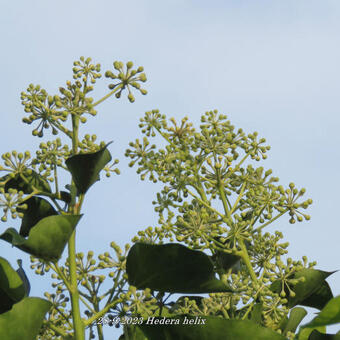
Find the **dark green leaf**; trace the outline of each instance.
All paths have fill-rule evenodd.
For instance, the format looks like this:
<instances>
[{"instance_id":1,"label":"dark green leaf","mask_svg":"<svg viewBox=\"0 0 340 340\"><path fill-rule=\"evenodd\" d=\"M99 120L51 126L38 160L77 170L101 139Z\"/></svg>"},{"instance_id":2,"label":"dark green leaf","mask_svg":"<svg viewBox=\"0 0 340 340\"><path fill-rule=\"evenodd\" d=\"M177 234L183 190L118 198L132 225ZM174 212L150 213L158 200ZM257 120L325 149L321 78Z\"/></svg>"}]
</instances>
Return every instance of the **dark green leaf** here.
<instances>
[{"instance_id":1,"label":"dark green leaf","mask_svg":"<svg viewBox=\"0 0 340 340\"><path fill-rule=\"evenodd\" d=\"M85 193L89 188L92 184L99 180L99 173L112 158L109 151L107 149L108 144L104 148L99 151L93 153L81 154L76 155L71 157L66 160L66 167L70 170L71 174L80 194Z\"/></svg>"},{"instance_id":2,"label":"dark green leaf","mask_svg":"<svg viewBox=\"0 0 340 340\"><path fill-rule=\"evenodd\" d=\"M178 316L180 317L168 318L150 318L144 322L144 324L139 326L142 330L149 340L174 340L232 340L287 340L283 336L267 328L261 326L249 320L224 319L215 317Z\"/></svg>"},{"instance_id":3,"label":"dark green leaf","mask_svg":"<svg viewBox=\"0 0 340 340\"><path fill-rule=\"evenodd\" d=\"M325 326L340 323L340 296L337 296L329 301L326 305L321 311L312 321L302 327L312 328L320 326Z\"/></svg>"},{"instance_id":4,"label":"dark green leaf","mask_svg":"<svg viewBox=\"0 0 340 340\"><path fill-rule=\"evenodd\" d=\"M40 298L27 297L13 306L11 310L0 315L0 339L9 340L35 340L40 330L45 315L51 307L52 304L48 301Z\"/></svg>"},{"instance_id":5,"label":"dark green leaf","mask_svg":"<svg viewBox=\"0 0 340 340\"><path fill-rule=\"evenodd\" d=\"M217 268L222 268L224 272L225 271L232 267L240 261L240 257L236 255L228 254L221 251L217 251L212 257L215 263Z\"/></svg>"},{"instance_id":6,"label":"dark green leaf","mask_svg":"<svg viewBox=\"0 0 340 340\"><path fill-rule=\"evenodd\" d=\"M289 332L295 333L296 330L299 325L304 317L307 315L307 311L304 308L300 307L296 307L292 309L291 309L289 317L284 329L283 330L283 334L285 335Z\"/></svg>"},{"instance_id":7,"label":"dark green leaf","mask_svg":"<svg viewBox=\"0 0 340 340\"><path fill-rule=\"evenodd\" d=\"M71 201L71 194L68 192L64 191L60 191L60 199L66 203L68 203L68 205Z\"/></svg>"},{"instance_id":8,"label":"dark green leaf","mask_svg":"<svg viewBox=\"0 0 340 340\"><path fill-rule=\"evenodd\" d=\"M180 293L199 293L222 292L231 292L231 288L226 285L221 281L216 279L213 268L213 264L208 255L202 252L193 250L179 244L152 245L150 244L136 243L130 250L127 259L126 267L128 276L128 280L130 284L135 286L139 289L149 288L155 290L163 292Z\"/></svg>"},{"instance_id":9,"label":"dark green leaf","mask_svg":"<svg viewBox=\"0 0 340 340\"><path fill-rule=\"evenodd\" d=\"M82 215L56 215L44 218L37 223L30 231L28 239L26 239L19 234L14 228L10 228L0 235L0 238L10 243L20 249L28 253L44 260L57 261L61 256L67 242Z\"/></svg>"},{"instance_id":10,"label":"dark green leaf","mask_svg":"<svg viewBox=\"0 0 340 340\"><path fill-rule=\"evenodd\" d=\"M119 340L149 340L144 334L140 328L135 325L130 325L126 327L124 334L122 334L119 338ZM127 336L126 336L125 332L128 332Z\"/></svg>"},{"instance_id":11,"label":"dark green leaf","mask_svg":"<svg viewBox=\"0 0 340 340\"><path fill-rule=\"evenodd\" d=\"M6 259L0 257L0 313L4 313L11 309L13 305L21 300L25 297L25 288L21 279L18 273L14 270Z\"/></svg>"},{"instance_id":12,"label":"dark green leaf","mask_svg":"<svg viewBox=\"0 0 340 340\"><path fill-rule=\"evenodd\" d=\"M250 320L258 324L261 324L262 320L262 313L263 307L261 303L256 303L253 308L251 312Z\"/></svg>"},{"instance_id":13,"label":"dark green leaf","mask_svg":"<svg viewBox=\"0 0 340 340\"><path fill-rule=\"evenodd\" d=\"M310 335L314 330L314 328L300 328L297 339L300 340L308 340ZM315 327L318 331L324 334L326 333L326 327L324 326L320 326L322 327Z\"/></svg>"},{"instance_id":14,"label":"dark green leaf","mask_svg":"<svg viewBox=\"0 0 340 340\"><path fill-rule=\"evenodd\" d=\"M16 174L14 178L11 179L9 175L3 176L2 181L9 179L6 183L4 188L6 192L11 188L19 191L23 191L25 194L29 194L33 192L34 188L39 190L39 191L51 193L51 189L49 184L47 180L43 177L34 171L30 169L30 174L26 173L24 175L20 174Z\"/></svg>"},{"instance_id":15,"label":"dark green leaf","mask_svg":"<svg viewBox=\"0 0 340 340\"><path fill-rule=\"evenodd\" d=\"M27 209L18 209L18 211L23 213L24 217L22 218L22 222L20 230L20 235L27 237L31 228L33 227L42 219L49 216L58 214L52 205L46 200L42 198L38 197L32 197L25 202L27 205Z\"/></svg>"},{"instance_id":16,"label":"dark green leaf","mask_svg":"<svg viewBox=\"0 0 340 340\"><path fill-rule=\"evenodd\" d=\"M320 310L326 305L328 301L330 301L333 297L333 295L330 287L327 281L323 281L323 282L319 289L311 295L306 299L300 303L301 305L316 308Z\"/></svg>"},{"instance_id":17,"label":"dark green leaf","mask_svg":"<svg viewBox=\"0 0 340 340\"><path fill-rule=\"evenodd\" d=\"M311 294L317 293L324 284L326 278L335 272L328 272L317 270L305 268L295 273L294 278L297 279L302 277L306 278L304 282L300 282L294 286L291 287L295 294L295 297L291 296L289 291L286 286L285 291L287 297L288 303L288 307L292 308L297 305L304 305L303 302L307 300L307 303L311 303L311 300L307 299L313 295ZM276 293L280 294L281 290L281 280L273 282L271 286L271 290ZM319 305L321 302L316 300L315 305Z\"/></svg>"},{"instance_id":18,"label":"dark green leaf","mask_svg":"<svg viewBox=\"0 0 340 340\"><path fill-rule=\"evenodd\" d=\"M25 291L25 295L28 296L29 296L30 290L31 288L30 283L26 274L23 268L22 267L22 261L20 258L17 262L19 267L16 271L20 277L23 283Z\"/></svg>"},{"instance_id":19,"label":"dark green leaf","mask_svg":"<svg viewBox=\"0 0 340 340\"><path fill-rule=\"evenodd\" d=\"M332 334L327 334L321 333L316 330L313 330L308 339L309 340L340 340L340 335Z\"/></svg>"},{"instance_id":20,"label":"dark green leaf","mask_svg":"<svg viewBox=\"0 0 340 340\"><path fill-rule=\"evenodd\" d=\"M235 255L229 254L226 253L221 251L217 251L212 257L213 260L217 268L220 268L224 270L222 271L226 271L240 261L240 257ZM222 244L227 245L229 242L229 240L224 241L223 242L221 237L214 237L215 240Z\"/></svg>"}]
</instances>

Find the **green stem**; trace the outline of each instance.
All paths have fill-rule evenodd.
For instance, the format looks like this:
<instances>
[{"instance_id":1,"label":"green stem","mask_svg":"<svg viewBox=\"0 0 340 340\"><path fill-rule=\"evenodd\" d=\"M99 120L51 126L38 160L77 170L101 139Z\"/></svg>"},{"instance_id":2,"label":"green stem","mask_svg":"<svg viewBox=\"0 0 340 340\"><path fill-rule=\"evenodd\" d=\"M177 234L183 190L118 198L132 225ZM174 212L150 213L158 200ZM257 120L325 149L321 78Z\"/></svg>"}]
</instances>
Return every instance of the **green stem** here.
<instances>
[{"instance_id":1,"label":"green stem","mask_svg":"<svg viewBox=\"0 0 340 340\"><path fill-rule=\"evenodd\" d=\"M56 334L63 337L64 338L66 338L68 335L65 331L55 326L51 323L47 323L48 327L49 328L53 330Z\"/></svg>"},{"instance_id":2,"label":"green stem","mask_svg":"<svg viewBox=\"0 0 340 340\"><path fill-rule=\"evenodd\" d=\"M93 104L93 108L94 107L101 103L111 96L120 89L122 88L122 84L119 85L114 89L106 95L99 100Z\"/></svg>"},{"instance_id":3,"label":"green stem","mask_svg":"<svg viewBox=\"0 0 340 340\"><path fill-rule=\"evenodd\" d=\"M76 245L75 238L76 234L74 230L71 236L68 243L69 262L70 282L70 288L69 292L71 297L72 313L73 322L75 334L75 340L85 340L85 336L84 325L80 313L79 298L79 294L77 284L76 260Z\"/></svg>"},{"instance_id":4,"label":"green stem","mask_svg":"<svg viewBox=\"0 0 340 340\"><path fill-rule=\"evenodd\" d=\"M103 324L101 323L96 323L96 325L98 337L99 340L104 340L103 331ZM94 307L97 313L99 310L99 304L97 301L94 305Z\"/></svg>"},{"instance_id":5,"label":"green stem","mask_svg":"<svg viewBox=\"0 0 340 340\"><path fill-rule=\"evenodd\" d=\"M285 209L285 210L269 221L262 225L258 227L255 231L255 232L259 232L260 231L265 227L267 226L279 218L283 215L289 210L287 209Z\"/></svg>"},{"instance_id":6,"label":"green stem","mask_svg":"<svg viewBox=\"0 0 340 340\"><path fill-rule=\"evenodd\" d=\"M59 190L58 181L57 170L57 166L55 163L53 168L54 172L55 185L55 189L56 195L60 196L59 195Z\"/></svg>"},{"instance_id":7,"label":"green stem","mask_svg":"<svg viewBox=\"0 0 340 340\"><path fill-rule=\"evenodd\" d=\"M241 257L245 264L248 270L253 281L253 282L257 282L258 280L256 275L251 264L248 252L243 240L239 240L239 244L241 248L241 251L237 253L239 254L237 255L241 256Z\"/></svg>"},{"instance_id":8,"label":"green stem","mask_svg":"<svg viewBox=\"0 0 340 340\"><path fill-rule=\"evenodd\" d=\"M217 175L217 183L218 189L220 196L220 197L222 201L225 213L225 214L230 221L231 221L231 213L228 206L227 200L224 189L224 185L222 181L221 180L219 173Z\"/></svg>"},{"instance_id":9,"label":"green stem","mask_svg":"<svg viewBox=\"0 0 340 340\"><path fill-rule=\"evenodd\" d=\"M70 283L60 268L57 263L53 264L53 263L48 264L50 265L51 269L55 271L55 272L63 282L68 290L70 289Z\"/></svg>"},{"instance_id":10,"label":"green stem","mask_svg":"<svg viewBox=\"0 0 340 340\"><path fill-rule=\"evenodd\" d=\"M54 126L65 134L69 137L72 138L72 132L66 128L61 124L59 124L56 120L53 124Z\"/></svg>"},{"instance_id":11,"label":"green stem","mask_svg":"<svg viewBox=\"0 0 340 340\"><path fill-rule=\"evenodd\" d=\"M230 212L231 214L234 213L237 208L237 206L239 202L243 196L246 185L246 183L245 181L242 185L242 187L240 193L235 202L233 207L232 208Z\"/></svg>"},{"instance_id":12,"label":"green stem","mask_svg":"<svg viewBox=\"0 0 340 340\"><path fill-rule=\"evenodd\" d=\"M119 303L122 302L122 299L118 299L114 301L113 302L106 306L100 311L87 320L84 321L85 326L88 326L94 322L99 318L102 316L103 316L113 307Z\"/></svg>"},{"instance_id":13,"label":"green stem","mask_svg":"<svg viewBox=\"0 0 340 340\"><path fill-rule=\"evenodd\" d=\"M70 287L69 291L71 300L72 312L73 325L74 329L75 340L85 340L85 329L83 320L81 318L79 299L79 295L77 278L76 257L76 231L74 230L68 242L69 269L69 275ZM72 125L73 129L72 134L72 145L73 155L77 155L78 143L79 115L72 115ZM69 211L75 215L80 213L79 205L75 204L76 197L72 197L72 202L75 202L69 207ZM72 181L72 185L74 185L73 180Z\"/></svg>"},{"instance_id":14,"label":"green stem","mask_svg":"<svg viewBox=\"0 0 340 340\"><path fill-rule=\"evenodd\" d=\"M214 212L222 218L225 223L227 223L227 225L229 225L230 221L226 219L226 216L225 216L218 211L212 207L210 207L212 206L201 199L196 195L189 190L188 189L188 193L197 200L203 205L209 209Z\"/></svg>"}]
</instances>

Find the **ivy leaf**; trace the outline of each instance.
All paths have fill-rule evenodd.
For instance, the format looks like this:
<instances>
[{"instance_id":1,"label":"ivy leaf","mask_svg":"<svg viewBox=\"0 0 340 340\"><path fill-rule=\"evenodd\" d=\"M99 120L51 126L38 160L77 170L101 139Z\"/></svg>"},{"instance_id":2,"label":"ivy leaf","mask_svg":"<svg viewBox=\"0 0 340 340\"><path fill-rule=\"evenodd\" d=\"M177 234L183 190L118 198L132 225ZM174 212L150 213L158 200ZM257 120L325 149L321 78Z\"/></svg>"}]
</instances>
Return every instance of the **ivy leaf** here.
<instances>
[{"instance_id":1,"label":"ivy leaf","mask_svg":"<svg viewBox=\"0 0 340 340\"><path fill-rule=\"evenodd\" d=\"M210 316L197 317L185 315L183 316L169 318L149 317L143 324L139 326L149 340L169 339L188 340L213 340L217 339L230 340L286 340L285 337L267 328L261 326L249 320L224 319Z\"/></svg>"},{"instance_id":2,"label":"ivy leaf","mask_svg":"<svg viewBox=\"0 0 340 340\"><path fill-rule=\"evenodd\" d=\"M287 304L289 308L291 308L297 305L305 305L304 302L306 301L306 306L314 307L316 308L321 305L327 303L325 299L329 298L329 294L321 293L322 288L327 277L335 272L328 272L312 269L305 268L295 273L294 279L305 278L305 282L300 282L294 286L292 288L296 296L291 296L289 290L285 286L285 291L287 298L288 302ZM281 284L281 280L277 280L271 284L271 290L276 293L280 294L282 285Z\"/></svg>"},{"instance_id":3,"label":"ivy leaf","mask_svg":"<svg viewBox=\"0 0 340 340\"><path fill-rule=\"evenodd\" d=\"M13 269L8 261L4 258L0 257L0 302L1 300L0 307L0 313L6 312L10 310L14 304L18 302L24 298L26 294L24 285L18 273Z\"/></svg>"},{"instance_id":4,"label":"ivy leaf","mask_svg":"<svg viewBox=\"0 0 340 340\"><path fill-rule=\"evenodd\" d=\"M308 339L309 340L340 340L340 334L327 334L321 333L317 330L313 330L310 335Z\"/></svg>"},{"instance_id":5,"label":"ivy leaf","mask_svg":"<svg viewBox=\"0 0 340 340\"><path fill-rule=\"evenodd\" d=\"M287 335L288 332L290 332L294 333L304 317L307 315L307 311L304 308L300 307L296 307L292 309L291 309L288 320L285 323L285 327L280 329L284 330L283 331L283 335Z\"/></svg>"},{"instance_id":6,"label":"ivy leaf","mask_svg":"<svg viewBox=\"0 0 340 340\"><path fill-rule=\"evenodd\" d=\"M229 292L233 290L221 281L216 279L213 268L213 264L208 255L202 252L190 249L180 244L173 244L155 245L140 243L136 243L130 250L127 259L126 267L127 271L129 284L135 286L139 289L149 288L155 290L163 292L180 293L200 293L223 292Z\"/></svg>"},{"instance_id":7,"label":"ivy leaf","mask_svg":"<svg viewBox=\"0 0 340 340\"><path fill-rule=\"evenodd\" d=\"M319 331L320 333L325 334L326 332L326 327L324 326L320 327L312 328L300 328L297 339L300 340L309 340L309 338L311 334L315 329Z\"/></svg>"},{"instance_id":8,"label":"ivy leaf","mask_svg":"<svg viewBox=\"0 0 340 340\"><path fill-rule=\"evenodd\" d=\"M262 315L263 307L262 303L256 303L253 308L251 312L250 319L252 321L258 324L261 324L262 320Z\"/></svg>"},{"instance_id":9,"label":"ivy leaf","mask_svg":"<svg viewBox=\"0 0 340 340\"><path fill-rule=\"evenodd\" d=\"M135 325L127 325L125 328L124 333L120 336L118 340L149 340L144 334L140 328ZM129 336L126 336L126 332L127 334Z\"/></svg>"},{"instance_id":10,"label":"ivy leaf","mask_svg":"<svg viewBox=\"0 0 340 340\"><path fill-rule=\"evenodd\" d=\"M33 187L39 190L39 191L51 193L51 189L49 184L47 180L36 172L30 169L28 173L22 174L17 174L12 178L8 175L4 176L1 180L4 181L10 178L6 183L3 189L7 192L9 188L24 192L24 194L30 194L34 191ZM26 181L22 178L25 177Z\"/></svg>"},{"instance_id":11,"label":"ivy leaf","mask_svg":"<svg viewBox=\"0 0 340 340\"><path fill-rule=\"evenodd\" d=\"M329 301L326 305L321 311L312 321L302 327L306 328L315 328L315 327L331 325L333 324L340 323L340 296L337 296Z\"/></svg>"},{"instance_id":12,"label":"ivy leaf","mask_svg":"<svg viewBox=\"0 0 340 340\"><path fill-rule=\"evenodd\" d=\"M26 274L23 268L22 267L22 261L20 258L17 262L19 267L16 271L20 277L23 283L25 291L26 296L29 296L30 290L31 288L30 283Z\"/></svg>"},{"instance_id":13,"label":"ivy leaf","mask_svg":"<svg viewBox=\"0 0 340 340\"><path fill-rule=\"evenodd\" d=\"M85 193L89 188L94 183L99 180L99 173L112 158L110 153L107 149L107 147L110 143L102 149L98 151L93 153L79 154L73 156L67 159L65 163L67 167L71 173L74 181L80 194Z\"/></svg>"},{"instance_id":14,"label":"ivy leaf","mask_svg":"<svg viewBox=\"0 0 340 340\"><path fill-rule=\"evenodd\" d=\"M320 310L327 304L327 302L333 298L333 295L330 287L327 281L323 281L323 282L319 289L312 294L308 298L301 302L301 305L316 308Z\"/></svg>"},{"instance_id":15,"label":"ivy leaf","mask_svg":"<svg viewBox=\"0 0 340 340\"><path fill-rule=\"evenodd\" d=\"M28 238L27 240L19 234L14 228L8 228L4 233L0 235L0 238L10 243L14 246L30 254L42 259L49 261L57 261L60 257L73 231L82 215L56 215L43 218L30 230Z\"/></svg>"},{"instance_id":16,"label":"ivy leaf","mask_svg":"<svg viewBox=\"0 0 340 340\"><path fill-rule=\"evenodd\" d=\"M44 299L33 297L27 297L13 305L12 309L7 312L0 315L0 339L11 340L25 339L26 340L35 340L41 328L45 315L52 306L50 302Z\"/></svg>"},{"instance_id":17,"label":"ivy leaf","mask_svg":"<svg viewBox=\"0 0 340 340\"><path fill-rule=\"evenodd\" d=\"M38 197L32 197L24 202L27 204L27 209L17 209L18 211L23 213L24 217L22 218L22 222L20 230L20 236L27 237L31 228L35 225L42 219L49 216L58 214L52 205L46 200L42 198Z\"/></svg>"}]
</instances>

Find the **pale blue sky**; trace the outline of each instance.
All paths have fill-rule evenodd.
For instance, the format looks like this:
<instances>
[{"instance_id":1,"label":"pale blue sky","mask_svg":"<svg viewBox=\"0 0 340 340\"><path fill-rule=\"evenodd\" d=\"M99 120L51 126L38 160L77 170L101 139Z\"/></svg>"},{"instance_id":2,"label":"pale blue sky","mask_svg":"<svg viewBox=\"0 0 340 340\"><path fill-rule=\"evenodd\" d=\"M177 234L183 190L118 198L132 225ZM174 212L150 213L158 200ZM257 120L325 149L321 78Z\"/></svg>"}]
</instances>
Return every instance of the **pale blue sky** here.
<instances>
[{"instance_id":1,"label":"pale blue sky","mask_svg":"<svg viewBox=\"0 0 340 340\"><path fill-rule=\"evenodd\" d=\"M108 250L110 241L114 240L121 245L129 242L139 229L155 224L158 220L151 203L158 186L147 182L141 182L133 169L128 168L123 154L129 142L139 136L138 121L145 111L157 108L170 117L180 118L186 115L196 123L205 110L217 109L228 115L233 124L249 132L258 131L272 147L267 160L260 165L271 168L285 186L292 181L299 187L307 187L307 195L315 201L310 209L311 221L290 226L287 215L274 228L282 231L290 243L290 257L299 258L303 255L318 262L318 268L330 271L340 269L339 249L340 229L337 217L339 184L339 118L340 2L336 0L238 1L197 1L64 1L33 1L11 2L2 0L0 4L2 103L0 110L2 125L0 151L35 149L41 140L31 137L31 127L21 123L23 112L20 102L20 93L30 83L39 84L53 94L72 76L72 62L82 55L91 57L105 69L111 68L113 60L134 61L137 66L144 65L147 77L148 96L136 95L136 103L130 104L125 97L119 101L113 98L100 107L98 117L89 121L86 131L96 133L101 140L115 140L110 149L112 156L120 158L122 175L108 180L104 179L90 190L84 208L85 215L78 228L78 249ZM27 270L33 287L32 294L40 297L49 284L48 277L38 278ZM28 256L2 243L2 257L22 257L26 269L29 263ZM340 274L336 273L329 280L335 296L340 294ZM104 93L107 82L103 80L98 87L98 96ZM8 224L2 229L16 224Z\"/></svg>"}]
</instances>

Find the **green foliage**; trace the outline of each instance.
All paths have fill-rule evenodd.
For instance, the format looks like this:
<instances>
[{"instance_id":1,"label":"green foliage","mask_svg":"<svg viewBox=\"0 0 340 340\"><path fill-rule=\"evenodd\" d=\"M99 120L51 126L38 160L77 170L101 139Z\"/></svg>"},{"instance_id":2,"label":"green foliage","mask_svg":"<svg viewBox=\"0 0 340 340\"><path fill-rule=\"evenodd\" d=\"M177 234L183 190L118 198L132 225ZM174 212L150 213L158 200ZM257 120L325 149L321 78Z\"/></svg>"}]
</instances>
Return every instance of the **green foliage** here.
<instances>
[{"instance_id":1,"label":"green foliage","mask_svg":"<svg viewBox=\"0 0 340 340\"><path fill-rule=\"evenodd\" d=\"M182 245L178 244L152 245L140 243L136 243L130 250L126 265L126 269L128 276L128 280L129 284L135 286L139 289L143 289L148 288L162 292L179 293L198 293L227 292L233 290L215 277L212 261L204 253L192 250Z\"/></svg>"},{"instance_id":2,"label":"green foliage","mask_svg":"<svg viewBox=\"0 0 340 340\"><path fill-rule=\"evenodd\" d=\"M27 205L26 209L18 209L19 212L23 213L22 221L19 234L24 237L28 236L31 229L42 219L53 215L57 215L57 212L53 206L46 200L42 198L38 197L32 197L25 201L26 206Z\"/></svg>"},{"instance_id":3,"label":"green foliage","mask_svg":"<svg viewBox=\"0 0 340 340\"><path fill-rule=\"evenodd\" d=\"M23 283L18 273L14 270L6 259L0 257L0 298L1 302L0 309L0 313L4 313L11 309L13 305L23 299L26 295L26 291Z\"/></svg>"},{"instance_id":4,"label":"green foliage","mask_svg":"<svg viewBox=\"0 0 340 340\"><path fill-rule=\"evenodd\" d=\"M65 163L67 167L71 173L79 194L85 194L91 185L95 183L99 179L99 175L100 171L104 168L106 164L110 162L112 158L109 151L106 149L107 145L104 148L98 151L93 153L79 154L73 156L67 159Z\"/></svg>"},{"instance_id":5,"label":"green foliage","mask_svg":"<svg viewBox=\"0 0 340 340\"><path fill-rule=\"evenodd\" d=\"M156 320L152 320L154 324L147 324L140 326L150 340L167 339L196 340L196 339L205 340L216 339L235 340L246 340L250 339L257 340L284 340L285 338L281 335L269 329L259 326L259 325L248 320L243 321L239 320L229 320L213 317L208 317L204 318L205 323L201 325L202 319L190 316L181 316L173 320L174 324L177 319L179 324L168 325L166 328L164 325L156 324ZM158 322L161 322L162 318L158 318ZM169 318L170 322L173 318Z\"/></svg>"},{"instance_id":6,"label":"green foliage","mask_svg":"<svg viewBox=\"0 0 340 340\"><path fill-rule=\"evenodd\" d=\"M12 309L4 313L0 314L0 339L15 340L21 339L34 340L42 325L45 314L51 307L51 303L43 299L37 298L27 297L13 305Z\"/></svg>"},{"instance_id":7,"label":"green foliage","mask_svg":"<svg viewBox=\"0 0 340 340\"><path fill-rule=\"evenodd\" d=\"M10 243L20 249L30 254L45 260L54 262L59 259L63 251L81 216L82 215L58 215L56 216L51 216L44 218L37 223L30 231L28 238L26 239L19 234L14 228L10 228L0 235L0 238Z\"/></svg>"},{"instance_id":8,"label":"green foliage","mask_svg":"<svg viewBox=\"0 0 340 340\"><path fill-rule=\"evenodd\" d=\"M98 142L96 134L81 136L80 125L97 114L97 106L114 95L118 99L126 89L129 102L135 102L132 88L144 95L148 92L140 86L147 80L142 67L134 68L132 63L113 62L113 70L105 71L105 77L114 81L108 85L110 92L96 101L91 95L95 84L101 76L101 66L82 56L73 66L73 81L67 81L57 94L51 95L39 85L30 84L21 97L27 117L23 118L23 123L36 124L31 134L42 138L49 128L54 136L61 132L62 137L40 143L35 155L14 151L3 154L0 169L4 174L0 179L0 205L4 213L1 219L5 223L9 217L22 219L20 231L10 227L0 234L1 239L31 255L31 267L39 276L52 271L54 293L45 293L46 300L27 297L30 286L19 259L19 268L16 272L5 259L0 258L0 293L1 297L0 320L0 337L6 339L63 339L84 340L86 335L103 340L103 325L123 326L121 340L183 339L287 339L291 340L336 339L336 335L325 334L324 326L339 322L339 299L334 297L326 279L331 273L315 269L315 262L309 263L306 257L296 261L286 256L288 244L280 231L271 232L263 230L285 215L289 215L289 223L311 219L304 211L312 203L312 199L303 199L306 190L297 188L293 182L285 189L271 171L256 166L256 162L266 159L270 148L257 132L247 134L241 129L235 129L226 116L214 111L206 112L201 118L201 124L197 131L187 117L180 122L167 118L157 110L148 111L139 122L143 138L131 143L125 154L142 178L163 184L153 203L159 217L158 226L139 231L132 241L136 244L121 249L115 242L111 242L111 250L95 257L91 250L86 255L76 251L76 227L82 215L82 208L88 189L99 180L102 173L120 173L104 141ZM313 307L322 311L312 322L297 330L307 311L299 305ZM64 190L60 188L60 175L68 175L69 181ZM150 140L158 135L166 145L159 148ZM68 257L63 265L59 260L68 243ZM201 296L182 295L195 293L206 294Z\"/></svg>"}]
</instances>

